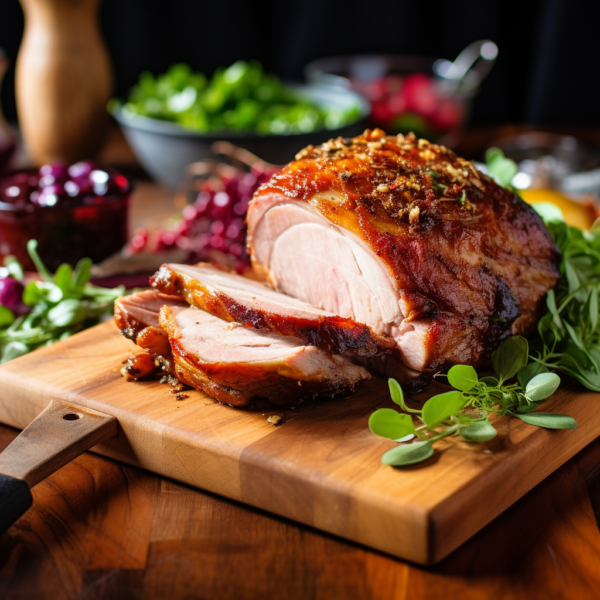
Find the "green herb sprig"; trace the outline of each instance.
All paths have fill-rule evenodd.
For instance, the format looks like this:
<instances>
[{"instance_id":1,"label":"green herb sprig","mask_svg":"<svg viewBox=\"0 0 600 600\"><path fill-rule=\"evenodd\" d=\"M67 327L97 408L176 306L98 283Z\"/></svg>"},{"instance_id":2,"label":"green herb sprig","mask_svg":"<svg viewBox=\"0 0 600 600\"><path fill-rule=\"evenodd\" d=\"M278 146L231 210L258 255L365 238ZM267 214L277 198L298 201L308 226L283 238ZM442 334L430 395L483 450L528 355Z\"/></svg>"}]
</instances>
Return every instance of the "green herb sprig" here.
<instances>
[{"instance_id":1,"label":"green herb sprig","mask_svg":"<svg viewBox=\"0 0 600 600\"><path fill-rule=\"evenodd\" d=\"M560 271L562 276L555 289L548 292L546 303L547 311L538 323L538 335L531 342L530 363L527 367L527 373L533 375L549 372L559 372L571 377L592 391L600 392L600 331L599 320L600 272L600 222L589 231L583 231L566 223L560 209L552 203L540 203L532 206L542 218L561 254ZM518 169L514 161L505 157L499 148L490 148L486 153L486 166L488 173L500 185L518 194L510 184Z\"/></svg>"},{"instance_id":2,"label":"green herb sprig","mask_svg":"<svg viewBox=\"0 0 600 600\"><path fill-rule=\"evenodd\" d=\"M393 378L388 381L392 400L401 407L404 414L388 408L377 409L369 418L369 427L375 434L400 442L417 439L411 443L402 444L383 454L382 463L393 466L407 466L423 461L433 455L435 442L449 436L459 436L467 442L483 442L492 440L498 433L488 419L490 414L511 415L531 425L552 429L569 429L578 427L576 421L570 416L535 411L555 392L560 383L560 377L554 373L531 373L527 371L529 351L527 340L518 335L505 340L492 355L492 362L496 377L484 377L480 379L472 366L458 365L451 368L447 374L448 382L454 389L437 395L427 400L421 410L411 408L406 404L401 386ZM417 418L417 427L413 420L413 416Z\"/></svg>"},{"instance_id":3,"label":"green herb sprig","mask_svg":"<svg viewBox=\"0 0 600 600\"><path fill-rule=\"evenodd\" d=\"M487 174L499 185L513 192L520 196L519 190L512 185L512 181L514 177L518 172L518 168L516 164L512 159L506 158L502 150L496 147L489 147L485 154L486 166Z\"/></svg>"},{"instance_id":4,"label":"green herb sprig","mask_svg":"<svg viewBox=\"0 0 600 600\"><path fill-rule=\"evenodd\" d=\"M546 305L549 310L538 323L538 337L532 343L531 372L557 371L570 376L592 391L600 392L600 343L599 310L600 282L600 226L588 231L580 230L552 217L545 222L562 255L560 270L562 276L555 289L548 293Z\"/></svg>"},{"instance_id":5,"label":"green herb sprig","mask_svg":"<svg viewBox=\"0 0 600 600\"><path fill-rule=\"evenodd\" d=\"M77 332L99 323L102 318L112 314L114 300L125 293L125 286L110 289L89 285L92 263L90 259L81 259L74 270L67 264L62 264L54 275L47 269L38 254L36 240L30 240L27 247L30 256L43 280L30 282L23 291L23 303L31 308L31 313L17 318L7 307L0 307L0 363L6 362L42 346L48 345L68 337ZM14 257L7 257L5 265L12 277L20 281L23 279L23 269Z\"/></svg>"}]
</instances>

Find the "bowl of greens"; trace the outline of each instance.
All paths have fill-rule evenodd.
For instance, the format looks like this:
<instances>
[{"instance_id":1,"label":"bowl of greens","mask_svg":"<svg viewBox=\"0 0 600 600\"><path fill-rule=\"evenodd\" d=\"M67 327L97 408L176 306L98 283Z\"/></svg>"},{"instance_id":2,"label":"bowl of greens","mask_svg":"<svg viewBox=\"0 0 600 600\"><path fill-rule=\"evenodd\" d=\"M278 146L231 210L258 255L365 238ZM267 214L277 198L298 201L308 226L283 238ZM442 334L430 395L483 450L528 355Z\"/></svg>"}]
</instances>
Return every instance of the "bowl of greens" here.
<instances>
[{"instance_id":1,"label":"bowl of greens","mask_svg":"<svg viewBox=\"0 0 600 600\"><path fill-rule=\"evenodd\" d=\"M174 64L166 73L156 76L146 72L141 74L139 81L131 90L126 101L111 100L108 109L118 122L141 163L154 178L174 190L182 179L187 164L209 157L214 141L228 141L251 152L269 163L283 164L291 160L297 151L309 144L317 144L339 136L355 136L363 130L370 110L367 102L356 93L324 85L286 85L273 75L265 73L258 62L239 61L227 68L219 68L210 79L185 64Z\"/></svg>"}]
</instances>

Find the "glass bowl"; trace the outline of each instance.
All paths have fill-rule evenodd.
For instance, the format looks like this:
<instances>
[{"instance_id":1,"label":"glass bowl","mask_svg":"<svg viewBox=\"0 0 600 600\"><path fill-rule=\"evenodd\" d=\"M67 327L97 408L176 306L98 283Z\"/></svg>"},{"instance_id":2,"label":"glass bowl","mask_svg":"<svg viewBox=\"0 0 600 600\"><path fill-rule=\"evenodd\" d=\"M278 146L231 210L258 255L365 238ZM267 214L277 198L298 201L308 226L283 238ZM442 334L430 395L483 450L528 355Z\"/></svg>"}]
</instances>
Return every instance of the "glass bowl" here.
<instances>
[{"instance_id":1,"label":"glass bowl","mask_svg":"<svg viewBox=\"0 0 600 600\"><path fill-rule=\"evenodd\" d=\"M480 84L491 68L497 54L497 48L493 42L482 40L467 47L454 62L441 59L418 56L390 55L359 55L318 59L308 64L304 70L309 83L317 85L327 85L357 92L371 103L371 125L382 128L389 134L414 132L418 136L450 146L455 145L460 138L470 112L472 98L477 94Z\"/></svg>"}]
</instances>

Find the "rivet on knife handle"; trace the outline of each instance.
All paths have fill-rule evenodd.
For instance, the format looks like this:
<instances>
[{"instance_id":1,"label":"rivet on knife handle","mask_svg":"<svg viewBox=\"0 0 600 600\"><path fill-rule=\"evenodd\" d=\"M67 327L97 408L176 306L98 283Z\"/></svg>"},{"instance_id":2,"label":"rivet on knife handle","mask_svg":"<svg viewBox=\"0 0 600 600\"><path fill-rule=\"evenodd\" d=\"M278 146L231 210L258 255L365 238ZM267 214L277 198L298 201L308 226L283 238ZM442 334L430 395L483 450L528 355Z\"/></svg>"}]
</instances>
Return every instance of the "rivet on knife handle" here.
<instances>
[{"instance_id":1,"label":"rivet on knife handle","mask_svg":"<svg viewBox=\"0 0 600 600\"><path fill-rule=\"evenodd\" d=\"M52 400L48 407L22 431L0 455L0 533L2 533L31 506L32 501L29 489L84 452L107 438L117 436L118 424L116 418L106 414L58 400Z\"/></svg>"}]
</instances>

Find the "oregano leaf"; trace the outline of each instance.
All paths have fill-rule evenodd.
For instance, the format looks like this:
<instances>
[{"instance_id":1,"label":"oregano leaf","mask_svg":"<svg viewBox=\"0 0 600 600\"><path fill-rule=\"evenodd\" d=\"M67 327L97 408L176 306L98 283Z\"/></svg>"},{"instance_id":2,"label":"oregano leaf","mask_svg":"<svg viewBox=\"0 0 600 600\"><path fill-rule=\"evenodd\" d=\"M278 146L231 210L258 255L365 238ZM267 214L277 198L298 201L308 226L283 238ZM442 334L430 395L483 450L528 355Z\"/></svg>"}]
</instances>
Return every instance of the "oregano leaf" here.
<instances>
[{"instance_id":1,"label":"oregano leaf","mask_svg":"<svg viewBox=\"0 0 600 600\"><path fill-rule=\"evenodd\" d=\"M451 386L463 392L467 392L470 390L477 384L478 380L477 372L475 370L472 366L460 365L454 365L448 372L448 380Z\"/></svg>"},{"instance_id":2,"label":"oregano leaf","mask_svg":"<svg viewBox=\"0 0 600 600\"><path fill-rule=\"evenodd\" d=\"M576 420L567 415L548 413L540 413L534 412L527 414L512 414L526 423L539 427L551 429L573 429L578 427Z\"/></svg>"},{"instance_id":3,"label":"oregano leaf","mask_svg":"<svg viewBox=\"0 0 600 600\"><path fill-rule=\"evenodd\" d=\"M487 420L478 421L465 428L460 429L459 434L462 438L469 442L483 442L488 441L496 437L497 433L496 429Z\"/></svg>"},{"instance_id":4,"label":"oregano leaf","mask_svg":"<svg viewBox=\"0 0 600 600\"><path fill-rule=\"evenodd\" d=\"M372 432L380 436L395 440L402 438L410 434L414 434L415 429L410 415L399 413L393 409L383 408L373 412L369 418L368 425Z\"/></svg>"},{"instance_id":5,"label":"oregano leaf","mask_svg":"<svg viewBox=\"0 0 600 600\"><path fill-rule=\"evenodd\" d=\"M532 378L527 384L525 390L525 394L531 401L538 402L547 398L553 394L558 388L560 384L560 377L554 373L541 373Z\"/></svg>"},{"instance_id":6,"label":"oregano leaf","mask_svg":"<svg viewBox=\"0 0 600 600\"><path fill-rule=\"evenodd\" d=\"M505 381L510 379L516 375L520 369L526 365L528 360L528 343L526 339L520 336L513 336L504 341L492 355L492 364L495 371L499 378L500 385Z\"/></svg>"},{"instance_id":7,"label":"oregano leaf","mask_svg":"<svg viewBox=\"0 0 600 600\"><path fill-rule=\"evenodd\" d=\"M434 451L432 443L428 441L420 441L398 446L390 450L383 455L381 460L383 464L394 466L408 466L425 460L432 456Z\"/></svg>"},{"instance_id":8,"label":"oregano leaf","mask_svg":"<svg viewBox=\"0 0 600 600\"><path fill-rule=\"evenodd\" d=\"M463 408L467 400L460 391L450 391L431 397L424 405L422 411L422 418L429 428L433 428L440 424L444 420L457 413Z\"/></svg>"}]
</instances>

